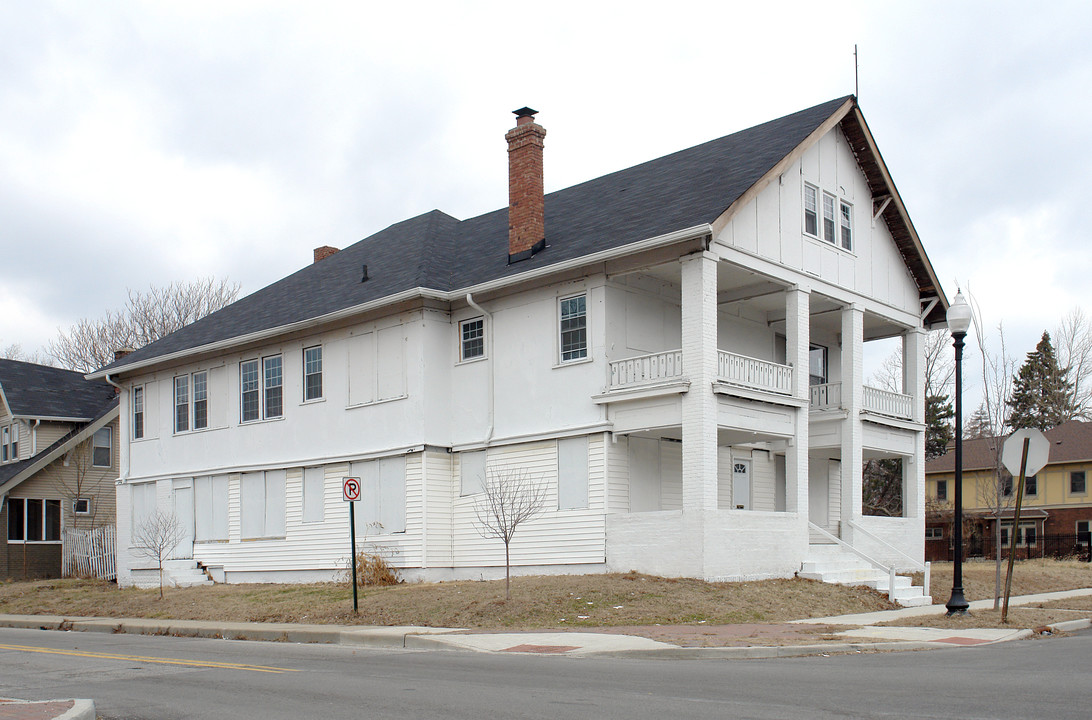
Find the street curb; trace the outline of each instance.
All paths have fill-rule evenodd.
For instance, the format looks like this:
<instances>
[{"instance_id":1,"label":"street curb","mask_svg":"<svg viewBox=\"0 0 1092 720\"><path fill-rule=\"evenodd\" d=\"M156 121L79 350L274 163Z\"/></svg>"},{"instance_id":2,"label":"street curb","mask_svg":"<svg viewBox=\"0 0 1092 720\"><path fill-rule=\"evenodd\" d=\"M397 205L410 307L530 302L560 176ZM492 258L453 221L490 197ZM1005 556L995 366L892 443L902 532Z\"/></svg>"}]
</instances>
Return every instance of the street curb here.
<instances>
[{"instance_id":1,"label":"street curb","mask_svg":"<svg viewBox=\"0 0 1092 720\"><path fill-rule=\"evenodd\" d=\"M4 711L8 708L28 708L32 709L37 705L40 714L44 704L56 702L72 702L73 706L62 714L55 716L52 720L96 720L96 712L93 700L87 699L76 699L70 698L43 700L26 700L11 698L3 698L6 702L0 704L0 719L9 716Z\"/></svg>"},{"instance_id":2,"label":"street curb","mask_svg":"<svg viewBox=\"0 0 1092 720\"><path fill-rule=\"evenodd\" d=\"M1055 623L1045 626L1053 630L1063 632L1070 632L1092 627L1092 618L1083 618Z\"/></svg>"}]
</instances>

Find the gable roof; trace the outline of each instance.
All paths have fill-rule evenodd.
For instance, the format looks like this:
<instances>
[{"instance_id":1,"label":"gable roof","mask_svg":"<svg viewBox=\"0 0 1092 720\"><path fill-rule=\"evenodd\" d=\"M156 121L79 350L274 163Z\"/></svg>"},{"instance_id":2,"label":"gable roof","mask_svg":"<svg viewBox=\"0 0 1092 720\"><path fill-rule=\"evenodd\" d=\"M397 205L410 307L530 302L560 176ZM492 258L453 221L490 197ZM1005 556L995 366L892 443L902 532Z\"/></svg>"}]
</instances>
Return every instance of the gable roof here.
<instances>
[{"instance_id":1,"label":"gable roof","mask_svg":"<svg viewBox=\"0 0 1092 720\"><path fill-rule=\"evenodd\" d=\"M115 396L115 389L106 382L87 380L82 373L15 360L0 359L0 390L13 417L79 421L89 421L98 416L102 410Z\"/></svg>"},{"instance_id":2,"label":"gable roof","mask_svg":"<svg viewBox=\"0 0 1092 720\"><path fill-rule=\"evenodd\" d=\"M1044 432L1050 444L1048 459L1048 465L1092 461L1092 422L1084 422L1077 420L1072 420ZM990 437L963 441L963 470L968 471L993 469L997 450L1005 442L1006 437ZM950 450L944 455L926 462L925 474L938 473L953 473L955 468L954 450Z\"/></svg>"},{"instance_id":3,"label":"gable roof","mask_svg":"<svg viewBox=\"0 0 1092 720\"><path fill-rule=\"evenodd\" d=\"M111 401L101 408L97 416L82 424L76 426L66 434L33 456L14 463L0 465L0 498L12 489L28 479L92 435L102 427L117 419L119 415L119 404L116 395Z\"/></svg>"},{"instance_id":4,"label":"gable roof","mask_svg":"<svg viewBox=\"0 0 1092 720\"><path fill-rule=\"evenodd\" d=\"M708 234L712 223L826 123L841 123L863 140L853 145L857 157L883 169L868 133L853 97L848 95L772 121L546 195L545 200L546 248L528 260L508 265L508 207L462 221L436 210L395 224L254 293L89 375L94 378L145 366L239 338L277 330L421 290L453 299L481 284L514 279L526 273L687 230ZM938 294L940 287L918 241L900 245L924 295ZM884 216L888 223L909 224L908 216L888 209ZM882 182L889 179L885 169L868 175ZM911 229L892 235L917 238ZM893 185L880 190L898 198ZM948 305L942 294L939 312ZM361 282L365 264L368 280Z\"/></svg>"}]
</instances>

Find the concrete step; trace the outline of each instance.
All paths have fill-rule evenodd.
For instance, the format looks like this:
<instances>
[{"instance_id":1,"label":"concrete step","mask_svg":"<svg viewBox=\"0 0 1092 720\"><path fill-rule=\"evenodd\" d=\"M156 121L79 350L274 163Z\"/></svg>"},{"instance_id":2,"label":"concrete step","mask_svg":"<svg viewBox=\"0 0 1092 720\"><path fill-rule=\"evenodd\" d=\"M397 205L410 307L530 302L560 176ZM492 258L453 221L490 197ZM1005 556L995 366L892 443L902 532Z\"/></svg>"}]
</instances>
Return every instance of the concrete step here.
<instances>
[{"instance_id":1,"label":"concrete step","mask_svg":"<svg viewBox=\"0 0 1092 720\"><path fill-rule=\"evenodd\" d=\"M906 607L932 605L932 598L924 595L923 588L912 585L912 580L909 576L896 575L894 593L888 593L890 581L889 574L870 565L855 555L836 545L812 545L809 548L808 558L802 563L799 577L837 584L867 586L890 596L892 601Z\"/></svg>"}]
</instances>

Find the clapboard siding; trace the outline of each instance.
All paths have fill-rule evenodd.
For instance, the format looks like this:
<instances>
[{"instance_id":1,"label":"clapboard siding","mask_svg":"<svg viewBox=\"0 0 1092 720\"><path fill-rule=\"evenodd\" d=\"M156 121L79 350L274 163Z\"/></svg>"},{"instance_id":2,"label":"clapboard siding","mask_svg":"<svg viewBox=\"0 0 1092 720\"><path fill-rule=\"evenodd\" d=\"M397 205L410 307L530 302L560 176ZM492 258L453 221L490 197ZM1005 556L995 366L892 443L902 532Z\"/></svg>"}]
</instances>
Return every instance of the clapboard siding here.
<instances>
[{"instance_id":1,"label":"clapboard siding","mask_svg":"<svg viewBox=\"0 0 1092 720\"><path fill-rule=\"evenodd\" d=\"M452 533L453 510L452 505L456 492L455 477L453 471L455 456L451 453L436 451L425 451L426 480L425 487L427 507L426 516L426 533L427 543L425 559L425 567L451 567L453 554Z\"/></svg>"},{"instance_id":2,"label":"clapboard siding","mask_svg":"<svg viewBox=\"0 0 1092 720\"><path fill-rule=\"evenodd\" d=\"M628 513L630 509L630 488L628 458L628 438L623 436L612 439L607 439L604 444L607 463L607 512L614 513Z\"/></svg>"},{"instance_id":3,"label":"clapboard siding","mask_svg":"<svg viewBox=\"0 0 1092 720\"><path fill-rule=\"evenodd\" d=\"M748 453L752 461L752 509L759 511L775 511L776 503L776 475L774 459L772 453L759 451Z\"/></svg>"}]
</instances>

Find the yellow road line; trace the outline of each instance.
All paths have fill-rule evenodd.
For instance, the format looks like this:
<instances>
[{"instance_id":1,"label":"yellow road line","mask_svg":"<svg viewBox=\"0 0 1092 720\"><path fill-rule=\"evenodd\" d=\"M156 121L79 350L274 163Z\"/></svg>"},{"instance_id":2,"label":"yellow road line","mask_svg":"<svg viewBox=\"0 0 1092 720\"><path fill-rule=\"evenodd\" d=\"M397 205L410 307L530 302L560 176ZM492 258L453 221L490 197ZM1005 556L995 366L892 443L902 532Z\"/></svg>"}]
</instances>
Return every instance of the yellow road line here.
<instances>
[{"instance_id":1,"label":"yellow road line","mask_svg":"<svg viewBox=\"0 0 1092 720\"><path fill-rule=\"evenodd\" d=\"M0 644L0 649L4 649L25 652L62 655L80 657L117 660L207 668L224 669L233 669L260 672L274 673L297 672L297 669L208 661L187 660L142 656L125 655L74 650L61 650L50 648L30 646Z\"/></svg>"}]
</instances>

